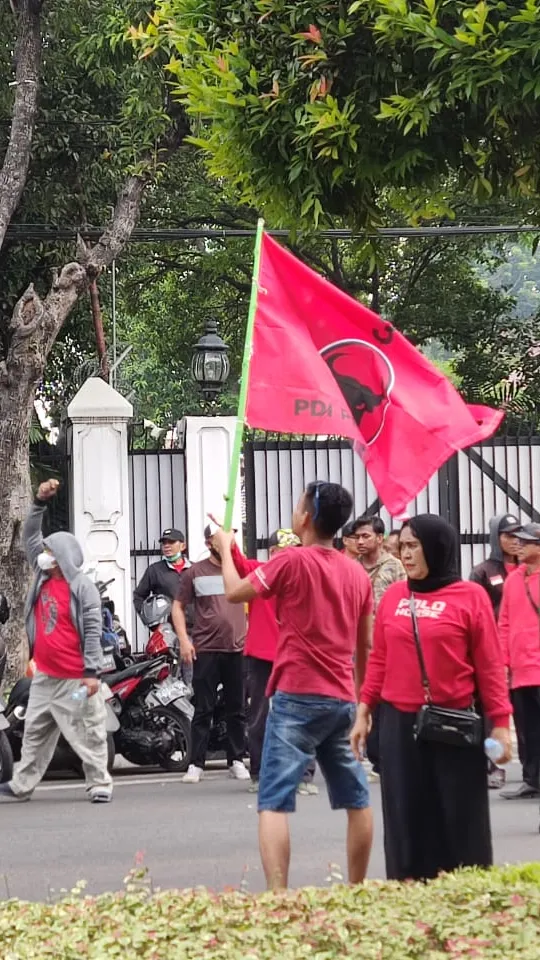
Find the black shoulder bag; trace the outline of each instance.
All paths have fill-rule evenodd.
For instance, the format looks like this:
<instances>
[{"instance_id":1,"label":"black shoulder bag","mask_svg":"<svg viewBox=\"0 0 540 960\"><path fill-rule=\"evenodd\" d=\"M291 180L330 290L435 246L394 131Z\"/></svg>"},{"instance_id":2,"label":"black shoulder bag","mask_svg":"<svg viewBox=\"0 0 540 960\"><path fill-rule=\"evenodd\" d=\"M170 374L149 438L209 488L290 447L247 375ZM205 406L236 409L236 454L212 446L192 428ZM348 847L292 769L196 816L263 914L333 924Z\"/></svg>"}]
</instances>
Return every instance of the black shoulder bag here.
<instances>
[{"instance_id":1,"label":"black shoulder bag","mask_svg":"<svg viewBox=\"0 0 540 960\"><path fill-rule=\"evenodd\" d=\"M433 704L419 633L414 596L410 596L410 609L414 640L419 662L424 692L425 702L417 714L414 734L416 740L442 743L462 747L478 747L482 745L484 737L483 719L472 707L468 709L454 709L441 707Z\"/></svg>"}]
</instances>

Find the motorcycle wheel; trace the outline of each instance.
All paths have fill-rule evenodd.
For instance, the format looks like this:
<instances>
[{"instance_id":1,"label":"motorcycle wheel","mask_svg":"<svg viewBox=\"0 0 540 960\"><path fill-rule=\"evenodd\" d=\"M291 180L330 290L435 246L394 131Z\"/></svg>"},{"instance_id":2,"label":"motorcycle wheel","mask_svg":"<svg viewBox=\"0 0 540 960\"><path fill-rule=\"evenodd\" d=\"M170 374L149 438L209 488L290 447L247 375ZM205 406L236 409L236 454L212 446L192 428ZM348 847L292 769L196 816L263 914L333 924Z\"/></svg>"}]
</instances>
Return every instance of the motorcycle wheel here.
<instances>
[{"instance_id":1,"label":"motorcycle wheel","mask_svg":"<svg viewBox=\"0 0 540 960\"><path fill-rule=\"evenodd\" d=\"M178 773L185 772L188 768L191 750L191 723L185 715L173 707L162 706L152 710L152 717L159 722L165 720L168 726L174 726L177 745L176 749L182 751L184 757L178 760L170 758L164 761L160 762L160 766L169 772L174 772Z\"/></svg>"},{"instance_id":2,"label":"motorcycle wheel","mask_svg":"<svg viewBox=\"0 0 540 960\"><path fill-rule=\"evenodd\" d=\"M13 756L10 744L7 736L5 732L1 730L0 735L0 783L6 782L11 780L13 773Z\"/></svg>"},{"instance_id":3,"label":"motorcycle wheel","mask_svg":"<svg viewBox=\"0 0 540 960\"><path fill-rule=\"evenodd\" d=\"M109 773L112 773L114 765L115 757L116 753L115 749L114 736L111 731L107 733L107 748L108 752L107 767ZM84 774L81 761L77 755L76 755L66 743L66 746L72 758L70 764L70 769L80 777L83 778Z\"/></svg>"}]
</instances>

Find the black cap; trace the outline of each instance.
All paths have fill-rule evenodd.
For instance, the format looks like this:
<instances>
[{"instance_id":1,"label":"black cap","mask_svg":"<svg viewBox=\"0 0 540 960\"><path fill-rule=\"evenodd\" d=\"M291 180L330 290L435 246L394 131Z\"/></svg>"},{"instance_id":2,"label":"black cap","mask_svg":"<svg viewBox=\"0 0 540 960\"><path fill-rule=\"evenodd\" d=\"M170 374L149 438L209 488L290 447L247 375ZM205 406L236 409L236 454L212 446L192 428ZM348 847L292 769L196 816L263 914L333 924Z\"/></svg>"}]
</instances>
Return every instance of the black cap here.
<instances>
[{"instance_id":1,"label":"black cap","mask_svg":"<svg viewBox=\"0 0 540 960\"><path fill-rule=\"evenodd\" d=\"M536 542L540 543L540 524L536 523L530 523L524 525L518 529L515 533L517 539L528 542Z\"/></svg>"},{"instance_id":2,"label":"black cap","mask_svg":"<svg viewBox=\"0 0 540 960\"><path fill-rule=\"evenodd\" d=\"M514 533L520 529L521 525L519 520L513 515L508 514L503 517L502 518L499 523L498 530L498 534L507 533Z\"/></svg>"},{"instance_id":3,"label":"black cap","mask_svg":"<svg viewBox=\"0 0 540 960\"><path fill-rule=\"evenodd\" d=\"M184 533L180 530L176 528L170 528L163 531L159 542L162 543L165 541L176 542L178 541L184 543L185 539Z\"/></svg>"}]
</instances>

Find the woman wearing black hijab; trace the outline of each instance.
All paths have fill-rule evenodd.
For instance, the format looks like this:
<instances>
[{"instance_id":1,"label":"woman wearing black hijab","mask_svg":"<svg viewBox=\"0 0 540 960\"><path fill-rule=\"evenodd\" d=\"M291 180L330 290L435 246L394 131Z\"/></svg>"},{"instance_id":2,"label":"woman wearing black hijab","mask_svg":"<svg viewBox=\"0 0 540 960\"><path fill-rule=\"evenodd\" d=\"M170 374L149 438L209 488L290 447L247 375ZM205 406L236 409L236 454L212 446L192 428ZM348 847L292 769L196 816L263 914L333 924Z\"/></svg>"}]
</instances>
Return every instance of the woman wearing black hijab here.
<instances>
[{"instance_id":1,"label":"woman wearing black hijab","mask_svg":"<svg viewBox=\"0 0 540 960\"><path fill-rule=\"evenodd\" d=\"M416 614L419 636L433 704L459 710L470 707L477 695L480 707L493 726L491 735L503 745L502 763L510 759L509 721L511 712L503 664L491 605L485 591L478 584L460 580L457 559L457 539L452 527L436 515L423 514L406 522L400 533L400 555L409 580L395 583L386 591L377 611L373 644L351 740L354 749L359 753L365 743L372 710L380 703L380 760L387 877L391 879L426 879L461 866L488 866L493 862L487 786L487 762L482 746L459 746L415 739L416 715L426 700L411 616L411 597Z\"/></svg>"}]
</instances>

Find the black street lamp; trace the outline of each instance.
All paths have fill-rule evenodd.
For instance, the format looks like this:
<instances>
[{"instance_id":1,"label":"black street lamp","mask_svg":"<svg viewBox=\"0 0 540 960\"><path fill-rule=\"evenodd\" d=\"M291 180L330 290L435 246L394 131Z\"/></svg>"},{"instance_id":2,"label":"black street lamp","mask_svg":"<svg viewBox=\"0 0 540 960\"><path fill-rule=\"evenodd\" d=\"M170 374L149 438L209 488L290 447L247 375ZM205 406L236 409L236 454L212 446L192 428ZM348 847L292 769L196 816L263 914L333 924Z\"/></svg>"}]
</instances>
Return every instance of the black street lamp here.
<instances>
[{"instance_id":1,"label":"black street lamp","mask_svg":"<svg viewBox=\"0 0 540 960\"><path fill-rule=\"evenodd\" d=\"M230 363L228 355L229 348L218 334L216 321L206 320L205 332L194 347L194 353L192 359L192 376L201 389L206 400L211 401L216 399L227 380L230 372Z\"/></svg>"}]
</instances>

